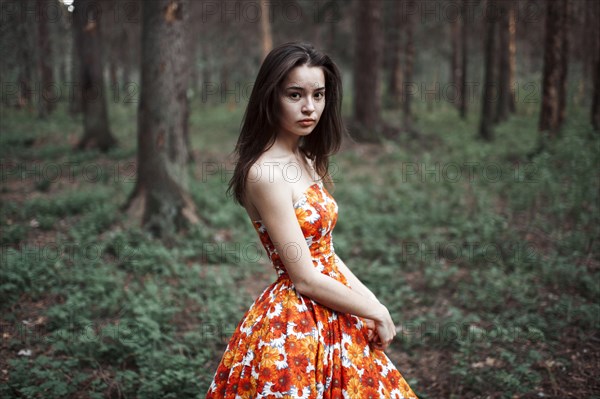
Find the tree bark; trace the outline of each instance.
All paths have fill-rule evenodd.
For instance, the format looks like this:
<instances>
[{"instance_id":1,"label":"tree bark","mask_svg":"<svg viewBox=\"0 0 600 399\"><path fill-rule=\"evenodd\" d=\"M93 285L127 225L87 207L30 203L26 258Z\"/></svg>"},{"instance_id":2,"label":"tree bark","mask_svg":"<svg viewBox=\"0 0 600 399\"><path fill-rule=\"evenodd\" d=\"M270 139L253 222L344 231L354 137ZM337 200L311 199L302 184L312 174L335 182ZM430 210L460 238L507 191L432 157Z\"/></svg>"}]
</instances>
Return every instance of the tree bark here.
<instances>
[{"instance_id":1,"label":"tree bark","mask_svg":"<svg viewBox=\"0 0 600 399\"><path fill-rule=\"evenodd\" d=\"M402 101L403 72L401 56L402 50L402 30L403 24L402 19L402 7L400 2L395 2L393 5L393 22L390 47L390 70L388 90L391 104L394 109L401 105Z\"/></svg>"},{"instance_id":2,"label":"tree bark","mask_svg":"<svg viewBox=\"0 0 600 399\"><path fill-rule=\"evenodd\" d=\"M403 109L403 117L404 131L413 132L412 95L409 86L414 84L413 75L415 53L414 42L414 12L410 11L406 13L405 24L406 41L405 46L405 63L404 76L403 101L402 105ZM415 4L415 0L408 0L407 4L407 8L414 11Z\"/></svg>"},{"instance_id":3,"label":"tree bark","mask_svg":"<svg viewBox=\"0 0 600 399\"><path fill-rule=\"evenodd\" d=\"M271 30L270 11L270 4L269 0L260 0L261 14L261 28L262 44L262 48L263 60L273 48L273 42Z\"/></svg>"},{"instance_id":4,"label":"tree bark","mask_svg":"<svg viewBox=\"0 0 600 399\"><path fill-rule=\"evenodd\" d=\"M461 4L461 53L462 59L461 66L460 111L460 116L462 120L466 119L468 111L468 84L467 80L468 68L468 41L469 13L467 8L468 6L468 0L463 0Z\"/></svg>"},{"instance_id":5,"label":"tree bark","mask_svg":"<svg viewBox=\"0 0 600 399\"><path fill-rule=\"evenodd\" d=\"M81 88L82 106L84 117L84 132L83 136L77 145L78 149L98 148L102 151L106 151L117 145L117 141L113 136L109 128L107 107L105 95L106 90L103 75L103 58L101 50L101 35L100 28L101 6L96 0L77 0L74 4L74 12L73 16L75 27L75 37L77 44L79 60L79 84Z\"/></svg>"},{"instance_id":6,"label":"tree bark","mask_svg":"<svg viewBox=\"0 0 600 399\"><path fill-rule=\"evenodd\" d=\"M561 103L560 96L562 91L561 86L563 37L561 15L564 9L564 0L549 1L546 5L546 23L544 61L541 110L539 124L538 128L540 132L548 132L548 136L552 138L556 136L560 127L560 109Z\"/></svg>"},{"instance_id":7,"label":"tree bark","mask_svg":"<svg viewBox=\"0 0 600 399\"><path fill-rule=\"evenodd\" d=\"M36 0L37 38L38 51L37 54L37 71L38 81L40 85L40 97L38 103L38 117L45 118L54 110L56 105L53 98L53 84L52 55L49 30L48 21L48 15L49 11L48 6L50 2L47 0Z\"/></svg>"},{"instance_id":8,"label":"tree bark","mask_svg":"<svg viewBox=\"0 0 600 399\"><path fill-rule=\"evenodd\" d=\"M18 20L18 33L22 40L17 49L18 72L18 76L17 80L19 85L17 103L17 108L23 108L31 105L32 84L31 80L32 76L32 68L35 64L33 54L31 42L31 32L28 23L27 14L23 11L30 6L32 0L22 0L18 5L17 9L19 13Z\"/></svg>"},{"instance_id":9,"label":"tree bark","mask_svg":"<svg viewBox=\"0 0 600 399\"><path fill-rule=\"evenodd\" d=\"M591 57L592 65L594 65L592 98L591 113L590 111L592 125L597 132L600 133L600 40L598 40L598 33L600 33L600 28L596 24L595 29L596 35L592 40L592 49L593 49ZM592 15L596 18L600 18L600 5L597 3L592 6Z\"/></svg>"},{"instance_id":10,"label":"tree bark","mask_svg":"<svg viewBox=\"0 0 600 399\"><path fill-rule=\"evenodd\" d=\"M381 134L381 100L380 75L383 45L382 16L382 0L374 0L372 1L360 1L355 4L356 33L355 46L354 79L354 104L355 131L351 133L359 141L377 141Z\"/></svg>"},{"instance_id":11,"label":"tree bark","mask_svg":"<svg viewBox=\"0 0 600 399\"><path fill-rule=\"evenodd\" d=\"M496 9L494 0L489 0L487 10L485 21L486 28L485 43L485 60L484 85L482 99L482 112L479 133L479 137L487 141L493 141L493 126L494 114L493 110L495 87L495 39L498 16L495 12Z\"/></svg>"},{"instance_id":12,"label":"tree bark","mask_svg":"<svg viewBox=\"0 0 600 399\"><path fill-rule=\"evenodd\" d=\"M593 98L591 112L591 121L592 125L596 131L600 132L600 52L598 52L596 62L593 94ZM600 48L600 46L597 47Z\"/></svg>"},{"instance_id":13,"label":"tree bark","mask_svg":"<svg viewBox=\"0 0 600 399\"><path fill-rule=\"evenodd\" d=\"M561 36L560 68L559 79L559 98L558 121L558 125L562 126L566 116L567 98L567 85L568 67L570 46L569 39L569 29L570 7L570 0L562 0L562 11L560 15L561 30L560 28Z\"/></svg>"},{"instance_id":14,"label":"tree bark","mask_svg":"<svg viewBox=\"0 0 600 399\"><path fill-rule=\"evenodd\" d=\"M508 119L510 108L511 87L510 86L510 37L509 0L500 0L498 3L500 13L498 22L499 28L498 65L498 98L496 104L496 112L494 118L495 123L503 122Z\"/></svg>"},{"instance_id":15,"label":"tree bark","mask_svg":"<svg viewBox=\"0 0 600 399\"><path fill-rule=\"evenodd\" d=\"M461 75L462 70L461 65L461 22L459 16L450 22L451 40L451 48L450 79L450 83L455 87L455 99L454 106L460 109L460 100L461 95L460 91L462 82Z\"/></svg>"},{"instance_id":16,"label":"tree bark","mask_svg":"<svg viewBox=\"0 0 600 399\"><path fill-rule=\"evenodd\" d=\"M508 37L509 43L508 47L509 49L509 90L509 109L510 113L516 113L516 92L515 94L516 86L516 4L514 0L508 2Z\"/></svg>"},{"instance_id":17,"label":"tree bark","mask_svg":"<svg viewBox=\"0 0 600 399\"><path fill-rule=\"evenodd\" d=\"M82 91L80 79L81 73L81 62L79 53L77 37L79 28L73 19L72 25L73 39L71 44L70 71L70 80L69 101L69 114L73 117L79 114L83 111L82 104Z\"/></svg>"},{"instance_id":18,"label":"tree bark","mask_svg":"<svg viewBox=\"0 0 600 399\"><path fill-rule=\"evenodd\" d=\"M143 3L142 15L141 93L138 114L138 164L136 185L124 206L135 219L141 219L141 224L157 237L168 238L192 223L199 223L194 203L188 191L188 151L185 137L188 121L188 101L186 93L190 74L186 41L189 0L154 0Z\"/></svg>"}]
</instances>

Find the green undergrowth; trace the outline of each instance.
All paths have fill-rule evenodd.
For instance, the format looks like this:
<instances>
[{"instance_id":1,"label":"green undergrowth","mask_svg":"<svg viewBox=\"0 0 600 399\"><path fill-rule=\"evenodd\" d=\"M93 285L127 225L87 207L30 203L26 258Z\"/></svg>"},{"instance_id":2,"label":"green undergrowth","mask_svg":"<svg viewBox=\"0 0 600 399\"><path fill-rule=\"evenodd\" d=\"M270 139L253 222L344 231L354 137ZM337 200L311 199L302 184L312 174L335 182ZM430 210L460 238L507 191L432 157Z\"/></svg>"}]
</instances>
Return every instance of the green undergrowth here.
<instances>
[{"instance_id":1,"label":"green undergrowth","mask_svg":"<svg viewBox=\"0 0 600 399\"><path fill-rule=\"evenodd\" d=\"M586 118L574 110L560 138L532 157L527 156L538 144L534 117L518 114L496 128L495 142L487 143L475 139L476 119L461 121L452 109L441 107L432 112L419 112L418 138L401 135L396 142L385 142L374 156L350 149L334 156L336 185L334 196L339 206L339 218L333 234L335 251L390 310L393 318L404 329L392 347L416 360L424 350L449 353L450 392L461 392L465 398L494 393L506 398L536 390L544 376L543 363L551 359L568 369L572 360L554 356L568 333L585 342L599 329L599 287L598 254L599 219L598 138L587 125L575 122ZM227 341L253 299L242 287L264 270L265 254L244 211L224 195L228 178L222 161L233 148L241 115L240 108L225 105L205 111L198 103L191 117L191 143L202 151L189 190L205 224L192 228L167 246L136 227L124 228L120 208L134 184L135 130L130 123L136 107L111 105L111 115L121 146L106 154L72 151L65 138L80 133L80 122L60 110L49 121L38 121L13 110L2 115L2 156L11 160L1 194L14 197L23 186L28 193L19 200L4 201L0 212L2 255L0 274L1 321L7 334L3 351L8 375L0 386L0 397L49 398L82 397L202 398ZM418 373L406 376L421 398L432 398ZM52 168L67 163L69 174L51 175ZM385 117L398 124L399 116L390 110ZM30 173L33 164L40 164L38 172Z\"/></svg>"}]
</instances>

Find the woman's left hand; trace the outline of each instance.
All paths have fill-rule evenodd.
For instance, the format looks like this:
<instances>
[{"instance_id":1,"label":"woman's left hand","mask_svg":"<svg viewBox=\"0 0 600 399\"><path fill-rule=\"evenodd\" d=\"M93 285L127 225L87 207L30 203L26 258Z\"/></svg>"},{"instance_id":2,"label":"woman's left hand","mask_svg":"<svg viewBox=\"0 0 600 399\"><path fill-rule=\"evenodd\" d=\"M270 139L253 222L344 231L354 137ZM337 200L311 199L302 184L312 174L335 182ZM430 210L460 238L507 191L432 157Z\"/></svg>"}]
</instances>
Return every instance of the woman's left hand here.
<instances>
[{"instance_id":1,"label":"woman's left hand","mask_svg":"<svg viewBox=\"0 0 600 399\"><path fill-rule=\"evenodd\" d=\"M376 335L375 325L374 321L370 319L365 318L364 320L368 330L368 338L369 342L373 341L373 340L377 334Z\"/></svg>"}]
</instances>

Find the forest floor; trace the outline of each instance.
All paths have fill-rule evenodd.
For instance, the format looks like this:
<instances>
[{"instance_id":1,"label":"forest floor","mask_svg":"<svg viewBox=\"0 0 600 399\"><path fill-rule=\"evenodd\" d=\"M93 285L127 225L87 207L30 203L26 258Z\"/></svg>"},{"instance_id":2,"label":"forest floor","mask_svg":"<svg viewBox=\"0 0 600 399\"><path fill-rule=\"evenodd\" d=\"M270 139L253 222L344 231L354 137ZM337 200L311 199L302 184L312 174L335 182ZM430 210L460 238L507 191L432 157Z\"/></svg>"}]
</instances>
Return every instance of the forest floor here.
<instances>
[{"instance_id":1,"label":"forest floor","mask_svg":"<svg viewBox=\"0 0 600 399\"><path fill-rule=\"evenodd\" d=\"M341 209L334 236L336 251L388 307L402 332L386 353L422 399L487 398L600 398L600 285L598 137L575 116L560 140L532 161L525 156L536 143L535 116L517 115L497 129L495 143L484 143L474 139L476 120L460 121L451 110L438 110L419 121L419 139L402 138L378 145L347 143L333 161L338 176L333 194ZM108 154L71 152L81 130L79 121L62 114L48 121L35 120L25 111L3 112L1 215L2 230L0 378L0 397L49 398L203 398L228 338L245 309L276 278L264 255L257 260L243 251L258 242L244 212L223 199L230 166L227 156L235 141L240 109L192 113L192 146L198 149L192 171L191 195L209 224L193 230L167 246L127 223L119 210L134 182L135 136L130 123L134 110L114 108L111 117L122 147ZM476 165L474 175L465 176L465 165ZM387 120L398 123L395 112L386 112Z\"/></svg>"}]
</instances>

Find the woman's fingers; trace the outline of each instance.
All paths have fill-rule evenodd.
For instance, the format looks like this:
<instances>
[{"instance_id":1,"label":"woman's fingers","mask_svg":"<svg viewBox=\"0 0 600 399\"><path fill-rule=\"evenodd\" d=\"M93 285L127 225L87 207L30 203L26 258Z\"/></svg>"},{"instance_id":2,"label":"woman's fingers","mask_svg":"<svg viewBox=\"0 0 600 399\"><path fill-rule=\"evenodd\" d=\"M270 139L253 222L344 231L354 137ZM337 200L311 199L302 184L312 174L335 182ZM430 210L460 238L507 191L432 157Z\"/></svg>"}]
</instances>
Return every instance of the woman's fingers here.
<instances>
[{"instance_id":1,"label":"woman's fingers","mask_svg":"<svg viewBox=\"0 0 600 399\"><path fill-rule=\"evenodd\" d=\"M383 317L382 319L373 320L375 336L375 338L371 340L376 348L384 350L390 345L394 338L396 334L396 328L392 319L387 311L387 317Z\"/></svg>"}]
</instances>

